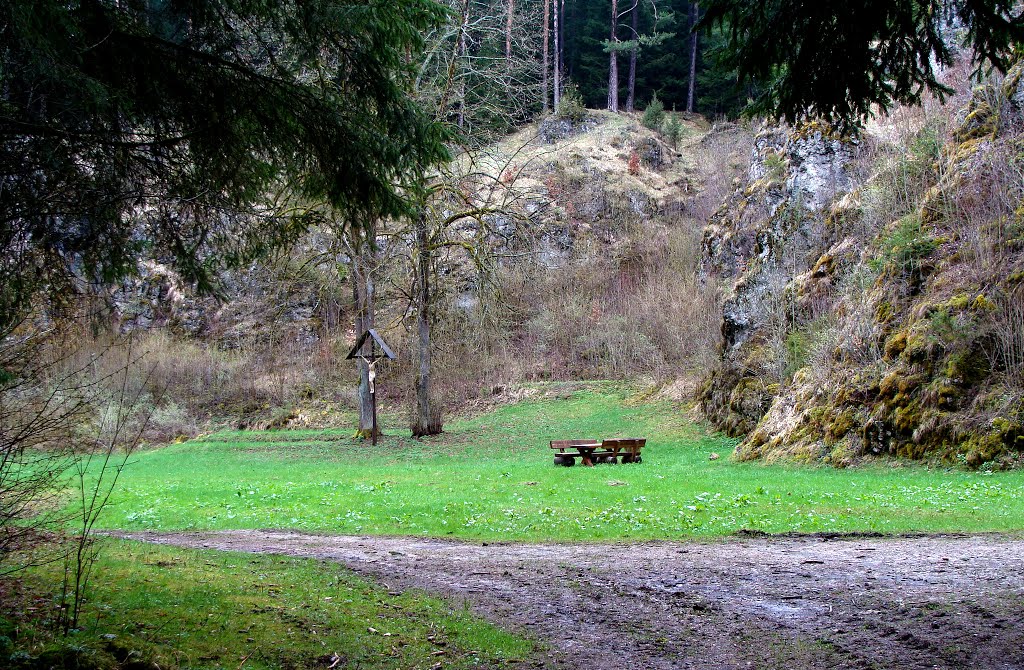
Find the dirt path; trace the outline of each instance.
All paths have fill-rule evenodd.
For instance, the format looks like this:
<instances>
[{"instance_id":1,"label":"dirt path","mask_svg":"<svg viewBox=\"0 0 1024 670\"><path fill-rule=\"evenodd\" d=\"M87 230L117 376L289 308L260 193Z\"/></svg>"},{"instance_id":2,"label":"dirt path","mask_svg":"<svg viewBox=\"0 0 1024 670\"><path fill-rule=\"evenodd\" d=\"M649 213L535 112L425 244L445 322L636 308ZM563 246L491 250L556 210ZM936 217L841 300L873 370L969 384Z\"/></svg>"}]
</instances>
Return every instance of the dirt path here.
<instances>
[{"instance_id":1,"label":"dirt path","mask_svg":"<svg viewBox=\"0 0 1024 670\"><path fill-rule=\"evenodd\" d=\"M504 627L526 633L549 644L551 652L536 665L556 669L753 668L1024 668L1024 540L997 536L894 538L741 538L712 543L652 543L636 545L486 544L427 539L309 535L280 531L233 531L212 533L124 533L121 537L179 546L280 554L333 560L395 588L418 588L470 603L474 611Z\"/></svg>"}]
</instances>

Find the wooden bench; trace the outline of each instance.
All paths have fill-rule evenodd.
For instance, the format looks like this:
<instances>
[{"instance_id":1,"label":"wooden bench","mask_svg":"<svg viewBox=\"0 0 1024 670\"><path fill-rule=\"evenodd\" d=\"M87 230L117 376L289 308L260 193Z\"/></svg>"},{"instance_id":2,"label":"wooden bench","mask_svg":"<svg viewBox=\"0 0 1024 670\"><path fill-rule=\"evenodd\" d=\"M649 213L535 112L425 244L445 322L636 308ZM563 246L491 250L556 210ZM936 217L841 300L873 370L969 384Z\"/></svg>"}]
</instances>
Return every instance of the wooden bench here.
<instances>
[{"instance_id":1,"label":"wooden bench","mask_svg":"<svg viewBox=\"0 0 1024 670\"><path fill-rule=\"evenodd\" d=\"M550 448L559 450L554 459L554 465L571 466L575 464L575 457L583 458L585 465L589 458L589 454L601 446L602 442L597 440L589 439L575 439L571 440L552 440L550 443ZM580 446L584 446L584 452L579 451Z\"/></svg>"},{"instance_id":2,"label":"wooden bench","mask_svg":"<svg viewBox=\"0 0 1024 670\"><path fill-rule=\"evenodd\" d=\"M647 440L642 438L616 438L601 441L580 439L572 440L554 440L550 442L550 448L559 450L554 459L554 464L568 467L575 464L575 458L582 458L583 464L589 466L598 463L642 463L640 452Z\"/></svg>"},{"instance_id":3,"label":"wooden bench","mask_svg":"<svg viewBox=\"0 0 1024 670\"><path fill-rule=\"evenodd\" d=\"M646 443L646 438L616 438L602 441L602 450L594 453L594 457L600 457L602 462L613 463L617 462L626 463L642 463L641 451Z\"/></svg>"}]
</instances>

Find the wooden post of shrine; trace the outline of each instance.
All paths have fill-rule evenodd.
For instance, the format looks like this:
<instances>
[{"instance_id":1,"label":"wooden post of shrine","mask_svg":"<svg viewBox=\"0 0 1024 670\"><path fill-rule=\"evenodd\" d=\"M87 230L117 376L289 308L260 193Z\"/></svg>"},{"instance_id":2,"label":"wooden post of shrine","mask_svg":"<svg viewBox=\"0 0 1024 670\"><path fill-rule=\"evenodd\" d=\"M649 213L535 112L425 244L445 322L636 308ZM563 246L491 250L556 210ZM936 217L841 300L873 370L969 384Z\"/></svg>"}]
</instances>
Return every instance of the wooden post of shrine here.
<instances>
[{"instance_id":1,"label":"wooden post of shrine","mask_svg":"<svg viewBox=\"0 0 1024 670\"><path fill-rule=\"evenodd\" d=\"M375 393L375 366L378 360L393 360L397 358L392 350L374 329L369 329L360 335L355 345L345 359L361 359L368 365L368 383L371 402L372 418L372 444L376 446L378 430L377 409Z\"/></svg>"}]
</instances>

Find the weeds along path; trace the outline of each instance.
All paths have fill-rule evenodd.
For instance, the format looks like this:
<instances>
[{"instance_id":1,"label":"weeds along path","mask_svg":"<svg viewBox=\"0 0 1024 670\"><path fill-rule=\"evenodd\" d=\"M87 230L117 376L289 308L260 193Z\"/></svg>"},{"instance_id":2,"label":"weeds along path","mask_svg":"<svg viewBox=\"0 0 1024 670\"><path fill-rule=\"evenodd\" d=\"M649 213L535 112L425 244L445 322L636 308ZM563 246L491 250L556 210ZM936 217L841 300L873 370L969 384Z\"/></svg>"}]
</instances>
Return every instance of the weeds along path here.
<instances>
[{"instance_id":1,"label":"weeds along path","mask_svg":"<svg viewBox=\"0 0 1024 670\"><path fill-rule=\"evenodd\" d=\"M706 543L651 543L635 545L487 544L416 538L309 535L283 531L225 531L204 533L121 533L123 538L188 547L290 555L337 561L392 588L416 588L444 595L500 625L537 638L550 648L535 666L560 669L669 668L1024 668L1024 539L994 535L893 538L738 538Z\"/></svg>"}]
</instances>

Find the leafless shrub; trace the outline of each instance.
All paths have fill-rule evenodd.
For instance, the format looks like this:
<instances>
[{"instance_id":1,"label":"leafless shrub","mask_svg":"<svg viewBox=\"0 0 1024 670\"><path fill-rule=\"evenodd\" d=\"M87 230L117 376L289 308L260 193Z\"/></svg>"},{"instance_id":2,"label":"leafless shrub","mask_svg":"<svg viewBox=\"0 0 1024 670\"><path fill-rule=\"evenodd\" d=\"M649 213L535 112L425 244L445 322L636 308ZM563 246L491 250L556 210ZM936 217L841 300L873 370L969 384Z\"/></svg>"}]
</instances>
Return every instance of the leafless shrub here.
<instances>
[{"instance_id":1,"label":"leafless shrub","mask_svg":"<svg viewBox=\"0 0 1024 670\"><path fill-rule=\"evenodd\" d=\"M78 627L86 592L100 550L94 529L133 453L142 442L151 411L143 401L148 374L137 370L142 366L134 354L131 339L107 351L116 351L124 360L123 365L112 374L96 377L93 370L83 370L84 387L90 389L85 399L92 409L91 416L77 426L71 446L73 453L69 486L74 495L67 521L74 532L69 535L64 555L64 574L58 623L65 634Z\"/></svg>"},{"instance_id":2,"label":"leafless shrub","mask_svg":"<svg viewBox=\"0 0 1024 670\"><path fill-rule=\"evenodd\" d=\"M961 244L962 254L969 262L976 281L980 283L1003 276L1015 254L1009 241L1021 234L1017 211L1024 196L1024 160L1019 155L1013 144L1000 141L980 147L974 159L975 169L964 177L964 182L944 200L945 210L943 219Z\"/></svg>"},{"instance_id":3,"label":"leafless shrub","mask_svg":"<svg viewBox=\"0 0 1024 670\"><path fill-rule=\"evenodd\" d=\"M694 155L694 162L698 172L695 176L695 194L688 206L690 214L700 223L706 223L735 189L734 181L745 176L749 163L753 142L753 137L749 130L727 124L720 129L713 130L692 148Z\"/></svg>"},{"instance_id":4,"label":"leafless shrub","mask_svg":"<svg viewBox=\"0 0 1024 670\"><path fill-rule=\"evenodd\" d=\"M0 525L0 573L16 571L30 564L64 559L65 571L58 622L65 632L77 627L86 588L97 551L93 529L134 449L138 446L147 424L146 375L135 370L140 364L129 343L113 339L99 348L79 321L67 315L58 322L40 314L22 324L0 341Z\"/></svg>"},{"instance_id":5,"label":"leafless shrub","mask_svg":"<svg viewBox=\"0 0 1024 670\"><path fill-rule=\"evenodd\" d=\"M3 377L0 387L0 573L20 568L21 564L10 565L12 555L34 545L62 520L59 510L63 501L62 484L75 455L70 447L77 426L86 419L90 411L86 389L81 387L78 370L64 368L48 356L48 348L66 340L55 333L38 332L24 333L17 332L0 341L0 373Z\"/></svg>"},{"instance_id":6,"label":"leafless shrub","mask_svg":"<svg viewBox=\"0 0 1024 670\"><path fill-rule=\"evenodd\" d=\"M991 316L992 327L995 337L995 362L1005 373L1009 381L1019 389L1024 389L1024 287L1018 286L1013 290L999 299Z\"/></svg>"},{"instance_id":7,"label":"leafless shrub","mask_svg":"<svg viewBox=\"0 0 1024 670\"><path fill-rule=\"evenodd\" d=\"M870 290L875 280L875 273L865 265L859 265L845 277L840 287L843 317L838 320L834 332L834 346L831 352L831 358L865 366L879 363L884 358L878 335L875 313L876 305L872 300ZM893 277L892 281L903 281Z\"/></svg>"},{"instance_id":8,"label":"leafless shrub","mask_svg":"<svg viewBox=\"0 0 1024 670\"><path fill-rule=\"evenodd\" d=\"M611 255L592 256L588 253L529 287L533 298L528 319L523 322L522 339L536 346L546 360L558 364L547 372L565 378L576 376L619 378L645 374L668 378L686 370L703 370L713 358L718 342L719 299L713 288L697 282L695 271L699 253L695 223L687 219L654 233L638 227L626 236L628 240Z\"/></svg>"},{"instance_id":9,"label":"leafless shrub","mask_svg":"<svg viewBox=\"0 0 1024 670\"><path fill-rule=\"evenodd\" d=\"M335 335L326 333L315 341L298 343L290 342L286 334L272 334L261 340L242 341L230 349L218 348L215 343L177 338L161 329L138 334L137 353L152 370L142 402L152 403L158 395L163 401L153 404L153 417L144 436L148 441L159 442L195 434L201 425L212 418L266 418L274 408L300 405L313 398L330 399L351 405L351 398L344 395L344 388L355 379L355 373L343 359L347 343L342 340L342 333Z\"/></svg>"}]
</instances>

